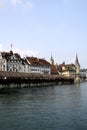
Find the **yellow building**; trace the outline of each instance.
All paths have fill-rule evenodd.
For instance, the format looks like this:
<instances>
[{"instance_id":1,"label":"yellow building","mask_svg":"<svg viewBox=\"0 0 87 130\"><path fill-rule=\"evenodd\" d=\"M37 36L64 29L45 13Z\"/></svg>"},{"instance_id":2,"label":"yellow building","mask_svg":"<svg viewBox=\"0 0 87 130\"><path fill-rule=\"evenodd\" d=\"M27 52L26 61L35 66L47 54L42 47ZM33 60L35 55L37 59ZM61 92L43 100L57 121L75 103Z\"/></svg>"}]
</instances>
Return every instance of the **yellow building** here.
<instances>
[{"instance_id":1,"label":"yellow building","mask_svg":"<svg viewBox=\"0 0 87 130\"><path fill-rule=\"evenodd\" d=\"M64 65L66 64L61 64L57 66L57 71L59 75L62 75L66 77L72 76L75 77L76 72L76 68L74 64L70 64Z\"/></svg>"}]
</instances>

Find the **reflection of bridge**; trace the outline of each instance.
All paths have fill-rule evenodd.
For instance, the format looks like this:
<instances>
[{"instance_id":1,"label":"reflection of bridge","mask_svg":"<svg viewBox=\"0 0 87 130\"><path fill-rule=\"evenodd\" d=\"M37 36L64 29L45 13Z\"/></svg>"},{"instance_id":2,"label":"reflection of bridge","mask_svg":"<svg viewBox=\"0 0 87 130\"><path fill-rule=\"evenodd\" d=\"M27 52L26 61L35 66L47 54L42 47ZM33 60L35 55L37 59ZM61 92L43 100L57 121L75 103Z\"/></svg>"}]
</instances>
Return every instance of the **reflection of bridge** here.
<instances>
[{"instance_id":1,"label":"reflection of bridge","mask_svg":"<svg viewBox=\"0 0 87 130\"><path fill-rule=\"evenodd\" d=\"M23 84L24 83L29 85L33 84L37 84L35 85L40 84L38 85L43 84L44 86L45 82L47 84L59 84L70 83L74 83L74 78L72 77L67 77L56 75L52 75L38 74L24 73L16 72L12 72L0 71L0 84L12 84L10 83Z\"/></svg>"}]
</instances>

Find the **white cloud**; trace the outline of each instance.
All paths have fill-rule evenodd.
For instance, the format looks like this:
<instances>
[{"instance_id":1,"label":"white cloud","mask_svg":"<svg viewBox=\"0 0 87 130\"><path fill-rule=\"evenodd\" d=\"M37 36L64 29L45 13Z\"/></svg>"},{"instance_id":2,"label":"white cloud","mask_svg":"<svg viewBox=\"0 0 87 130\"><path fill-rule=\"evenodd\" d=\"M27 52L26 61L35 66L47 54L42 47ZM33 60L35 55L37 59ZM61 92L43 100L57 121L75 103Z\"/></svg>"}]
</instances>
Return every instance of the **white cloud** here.
<instances>
[{"instance_id":1,"label":"white cloud","mask_svg":"<svg viewBox=\"0 0 87 130\"><path fill-rule=\"evenodd\" d=\"M31 50L23 50L17 49L13 49L14 54L15 53L18 53L22 56L20 57L31 56L35 56L39 53L37 51Z\"/></svg>"},{"instance_id":2,"label":"white cloud","mask_svg":"<svg viewBox=\"0 0 87 130\"><path fill-rule=\"evenodd\" d=\"M13 48L13 47L9 49L12 49L13 53L17 53L21 55L21 57L30 56L37 56L38 52L34 50L21 50L17 48ZM0 43L0 52L5 51L5 50L3 47L3 45L4 44ZM8 53L9 51L10 50L6 50Z\"/></svg>"},{"instance_id":3,"label":"white cloud","mask_svg":"<svg viewBox=\"0 0 87 130\"><path fill-rule=\"evenodd\" d=\"M24 1L26 0L0 0L0 9L4 9L9 7L10 6L17 7L15 6L22 8L26 8L31 9L34 5L34 3L33 3L28 0Z\"/></svg>"}]
</instances>

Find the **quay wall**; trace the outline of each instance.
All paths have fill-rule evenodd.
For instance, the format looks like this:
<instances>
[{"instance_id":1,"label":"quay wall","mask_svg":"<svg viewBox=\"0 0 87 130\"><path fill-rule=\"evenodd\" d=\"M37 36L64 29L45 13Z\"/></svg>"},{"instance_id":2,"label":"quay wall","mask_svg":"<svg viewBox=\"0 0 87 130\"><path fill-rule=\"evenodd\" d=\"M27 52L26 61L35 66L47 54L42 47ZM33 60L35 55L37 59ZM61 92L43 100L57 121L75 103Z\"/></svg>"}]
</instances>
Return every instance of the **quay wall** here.
<instances>
[{"instance_id":1,"label":"quay wall","mask_svg":"<svg viewBox=\"0 0 87 130\"><path fill-rule=\"evenodd\" d=\"M16 87L34 86L40 86L59 84L70 84L74 83L74 78L70 77L66 77L57 75L52 75L38 74L22 73L18 72L14 72L0 71L0 88L9 87L15 86ZM13 84L15 85L12 85Z\"/></svg>"}]
</instances>

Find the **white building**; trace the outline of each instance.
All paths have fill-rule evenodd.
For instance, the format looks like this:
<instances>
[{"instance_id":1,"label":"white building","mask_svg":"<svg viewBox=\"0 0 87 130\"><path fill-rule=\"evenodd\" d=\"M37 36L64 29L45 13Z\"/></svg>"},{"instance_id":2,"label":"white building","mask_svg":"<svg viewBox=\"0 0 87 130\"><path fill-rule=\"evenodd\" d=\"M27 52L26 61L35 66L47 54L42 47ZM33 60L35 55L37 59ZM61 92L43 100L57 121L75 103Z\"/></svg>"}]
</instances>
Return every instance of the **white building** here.
<instances>
[{"instance_id":1,"label":"white building","mask_svg":"<svg viewBox=\"0 0 87 130\"><path fill-rule=\"evenodd\" d=\"M1 53L2 57L2 58L5 62L5 71L10 71L17 72L21 72L21 67L22 63L20 55L18 53L14 53L14 55L12 51L8 52L3 52ZM4 70L3 69L3 71L4 71Z\"/></svg>"},{"instance_id":2,"label":"white building","mask_svg":"<svg viewBox=\"0 0 87 130\"><path fill-rule=\"evenodd\" d=\"M29 70L29 64L27 62L26 58L25 58L20 59L22 60L21 71L21 72L28 73L29 73L30 68Z\"/></svg>"},{"instance_id":3,"label":"white building","mask_svg":"<svg viewBox=\"0 0 87 130\"><path fill-rule=\"evenodd\" d=\"M13 51L9 51L11 52L1 52L0 55L0 71L8 71L17 72L32 73L47 74L51 74L51 70L50 63L44 59L40 59L35 57L31 57L21 58L21 56L17 53L13 53Z\"/></svg>"},{"instance_id":4,"label":"white building","mask_svg":"<svg viewBox=\"0 0 87 130\"><path fill-rule=\"evenodd\" d=\"M29 73L33 73L46 74L51 74L51 70L50 63L44 59L40 59L35 57L26 57L27 62L29 66L28 67L28 71Z\"/></svg>"},{"instance_id":5,"label":"white building","mask_svg":"<svg viewBox=\"0 0 87 130\"><path fill-rule=\"evenodd\" d=\"M80 76L82 79L86 79L87 77L87 70L85 69L81 69L80 72Z\"/></svg>"},{"instance_id":6,"label":"white building","mask_svg":"<svg viewBox=\"0 0 87 130\"><path fill-rule=\"evenodd\" d=\"M6 65L7 67L6 61L6 60L7 59L3 58L1 51L0 53L0 71L6 71L7 69Z\"/></svg>"}]
</instances>

